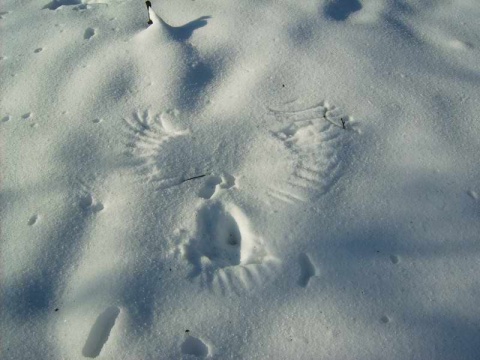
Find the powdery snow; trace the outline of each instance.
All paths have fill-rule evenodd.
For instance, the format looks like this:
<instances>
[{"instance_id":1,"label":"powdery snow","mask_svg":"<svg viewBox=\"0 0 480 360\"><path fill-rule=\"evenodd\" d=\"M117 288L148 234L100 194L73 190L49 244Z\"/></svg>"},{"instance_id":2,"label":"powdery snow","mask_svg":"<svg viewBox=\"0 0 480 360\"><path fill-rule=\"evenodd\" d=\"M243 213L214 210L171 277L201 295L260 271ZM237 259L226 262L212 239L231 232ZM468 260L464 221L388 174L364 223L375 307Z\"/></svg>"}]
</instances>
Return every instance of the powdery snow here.
<instances>
[{"instance_id":1,"label":"powdery snow","mask_svg":"<svg viewBox=\"0 0 480 360\"><path fill-rule=\"evenodd\" d=\"M142 0L6 0L1 3L0 89L1 207L0 358L5 359L432 359L478 359L480 355L480 121L480 4L475 0L425 1L403 0L153 0L149 11Z\"/></svg>"}]
</instances>

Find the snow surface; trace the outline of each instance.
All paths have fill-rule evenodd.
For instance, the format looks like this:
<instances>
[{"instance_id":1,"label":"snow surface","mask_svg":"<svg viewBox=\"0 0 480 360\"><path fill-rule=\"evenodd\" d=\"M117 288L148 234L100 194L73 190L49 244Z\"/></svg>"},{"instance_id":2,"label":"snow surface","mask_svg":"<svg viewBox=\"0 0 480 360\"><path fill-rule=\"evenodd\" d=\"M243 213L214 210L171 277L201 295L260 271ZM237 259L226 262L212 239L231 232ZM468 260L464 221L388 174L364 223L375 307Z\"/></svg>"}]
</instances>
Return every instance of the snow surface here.
<instances>
[{"instance_id":1,"label":"snow surface","mask_svg":"<svg viewBox=\"0 0 480 360\"><path fill-rule=\"evenodd\" d=\"M147 26L148 10L141 0L5 0L1 2L1 94L0 113L1 155L1 287L0 358L5 359L422 359L480 359L480 5L479 0L153 0L152 25Z\"/></svg>"}]
</instances>

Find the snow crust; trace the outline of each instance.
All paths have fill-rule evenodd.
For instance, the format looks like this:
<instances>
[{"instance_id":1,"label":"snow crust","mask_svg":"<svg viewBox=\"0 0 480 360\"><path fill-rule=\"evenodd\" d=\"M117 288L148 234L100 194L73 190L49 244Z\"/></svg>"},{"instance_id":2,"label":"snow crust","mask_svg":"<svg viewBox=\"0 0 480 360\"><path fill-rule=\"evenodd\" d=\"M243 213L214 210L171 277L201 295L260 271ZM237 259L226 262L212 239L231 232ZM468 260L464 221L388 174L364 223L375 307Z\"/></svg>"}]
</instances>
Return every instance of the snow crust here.
<instances>
[{"instance_id":1,"label":"snow crust","mask_svg":"<svg viewBox=\"0 0 480 360\"><path fill-rule=\"evenodd\" d=\"M0 105L0 237L0 358L5 359L426 359L478 359L480 355L480 20L480 4L475 0L414 1L410 0L153 0L149 11L142 1L113 0L3 0L0 5L1 42Z\"/></svg>"}]
</instances>

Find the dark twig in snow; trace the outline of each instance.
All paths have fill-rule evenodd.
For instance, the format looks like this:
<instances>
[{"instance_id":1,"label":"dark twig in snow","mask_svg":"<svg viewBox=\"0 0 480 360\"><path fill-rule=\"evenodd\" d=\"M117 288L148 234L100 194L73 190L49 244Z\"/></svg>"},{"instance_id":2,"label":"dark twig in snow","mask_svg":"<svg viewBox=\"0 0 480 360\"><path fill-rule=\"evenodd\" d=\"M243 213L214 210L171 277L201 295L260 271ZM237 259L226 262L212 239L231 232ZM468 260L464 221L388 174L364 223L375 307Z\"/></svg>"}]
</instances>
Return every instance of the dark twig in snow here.
<instances>
[{"instance_id":1,"label":"dark twig in snow","mask_svg":"<svg viewBox=\"0 0 480 360\"><path fill-rule=\"evenodd\" d=\"M153 21L151 20L149 10L151 6L151 2L150 1L146 1L146 3L148 14L148 23L149 25L153 24Z\"/></svg>"},{"instance_id":2,"label":"dark twig in snow","mask_svg":"<svg viewBox=\"0 0 480 360\"><path fill-rule=\"evenodd\" d=\"M208 174L204 174L202 175L196 176L182 180L182 183L184 183L184 182L196 179L202 178L206 176Z\"/></svg>"},{"instance_id":3,"label":"dark twig in snow","mask_svg":"<svg viewBox=\"0 0 480 360\"><path fill-rule=\"evenodd\" d=\"M333 121L326 116L326 113L323 114L323 119L329 122L333 125L339 127L340 127L346 130L346 120L343 118L340 119L342 125L339 124Z\"/></svg>"}]
</instances>

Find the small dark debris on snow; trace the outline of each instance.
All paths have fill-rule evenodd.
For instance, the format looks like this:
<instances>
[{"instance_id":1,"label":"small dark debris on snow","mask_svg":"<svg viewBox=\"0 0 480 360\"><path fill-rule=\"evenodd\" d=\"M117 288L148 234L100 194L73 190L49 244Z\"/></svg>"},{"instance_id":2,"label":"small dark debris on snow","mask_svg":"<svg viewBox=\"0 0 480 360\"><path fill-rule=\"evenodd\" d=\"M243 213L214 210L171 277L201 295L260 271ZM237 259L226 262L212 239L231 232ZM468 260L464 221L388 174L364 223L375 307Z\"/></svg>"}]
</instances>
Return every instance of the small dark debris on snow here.
<instances>
[{"instance_id":1,"label":"small dark debris on snow","mask_svg":"<svg viewBox=\"0 0 480 360\"><path fill-rule=\"evenodd\" d=\"M146 22L150 25L154 23L153 22L150 17L150 13L148 13L148 22ZM151 2L150 1L146 1L146 2L147 12L151 6Z\"/></svg>"},{"instance_id":2,"label":"small dark debris on snow","mask_svg":"<svg viewBox=\"0 0 480 360\"><path fill-rule=\"evenodd\" d=\"M200 175L189 178L182 180L182 183L188 181L197 179L205 177L208 174L203 174L201 175Z\"/></svg>"}]
</instances>

